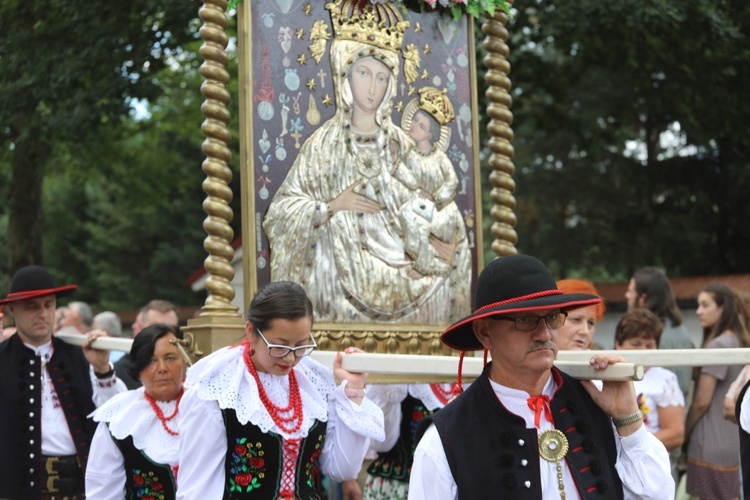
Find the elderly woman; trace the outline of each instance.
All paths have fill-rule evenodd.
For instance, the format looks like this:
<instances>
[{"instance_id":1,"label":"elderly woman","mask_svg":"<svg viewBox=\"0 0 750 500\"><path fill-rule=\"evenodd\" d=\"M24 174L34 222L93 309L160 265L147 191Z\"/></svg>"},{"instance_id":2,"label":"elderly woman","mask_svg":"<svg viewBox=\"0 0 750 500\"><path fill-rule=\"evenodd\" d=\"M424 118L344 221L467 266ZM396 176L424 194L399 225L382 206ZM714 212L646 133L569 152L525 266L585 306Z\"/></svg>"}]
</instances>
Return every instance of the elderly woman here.
<instances>
[{"instance_id":1,"label":"elderly woman","mask_svg":"<svg viewBox=\"0 0 750 500\"><path fill-rule=\"evenodd\" d=\"M683 444L685 436L685 403L677 377L673 372L660 367L650 367L645 369L643 380L634 382L639 406L642 412L646 428L658 438L670 452L678 448ZM628 312L620 319L615 332L615 349L622 350L657 349L663 329L663 322L648 309L640 308Z\"/></svg>"},{"instance_id":2,"label":"elderly woman","mask_svg":"<svg viewBox=\"0 0 750 500\"><path fill-rule=\"evenodd\" d=\"M132 362L128 372L132 377L141 381L143 387L117 395L93 413L93 419L99 423L92 443L86 475L86 496L98 500L153 497L174 498L176 491L176 477L179 446L178 431L179 404L183 393L185 363L176 345L182 334L178 327L156 324L143 329L134 339L130 354Z\"/></svg>"},{"instance_id":3,"label":"elderly woman","mask_svg":"<svg viewBox=\"0 0 750 500\"><path fill-rule=\"evenodd\" d=\"M592 349L596 323L602 320L606 309L603 299L591 282L577 279L565 279L557 282L557 287L564 293L582 293L596 296L603 300L599 303L569 310L565 323L560 327L554 340L560 350L585 350Z\"/></svg>"}]
</instances>

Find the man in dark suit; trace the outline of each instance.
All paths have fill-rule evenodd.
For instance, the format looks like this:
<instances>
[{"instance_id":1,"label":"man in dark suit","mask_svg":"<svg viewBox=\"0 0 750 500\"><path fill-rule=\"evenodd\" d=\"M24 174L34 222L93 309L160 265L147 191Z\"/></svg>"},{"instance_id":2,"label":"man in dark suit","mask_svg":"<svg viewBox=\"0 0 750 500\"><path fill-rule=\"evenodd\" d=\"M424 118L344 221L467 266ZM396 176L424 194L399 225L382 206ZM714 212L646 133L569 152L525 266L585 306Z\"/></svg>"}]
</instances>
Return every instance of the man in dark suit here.
<instances>
[{"instance_id":1,"label":"man in dark suit","mask_svg":"<svg viewBox=\"0 0 750 500\"><path fill-rule=\"evenodd\" d=\"M83 348L67 344L52 336L57 298L72 293L77 285L57 287L48 271L40 266L28 266L19 270L12 279L8 296L0 300L0 308L7 306L15 321L17 333L0 345L0 483L0 499L57 498L84 499L84 474L90 443L96 427L86 416L115 393L125 391L125 385L115 377L114 371L108 360L110 352L91 348L92 341L107 334L101 331L91 332Z\"/></svg>"}]
</instances>

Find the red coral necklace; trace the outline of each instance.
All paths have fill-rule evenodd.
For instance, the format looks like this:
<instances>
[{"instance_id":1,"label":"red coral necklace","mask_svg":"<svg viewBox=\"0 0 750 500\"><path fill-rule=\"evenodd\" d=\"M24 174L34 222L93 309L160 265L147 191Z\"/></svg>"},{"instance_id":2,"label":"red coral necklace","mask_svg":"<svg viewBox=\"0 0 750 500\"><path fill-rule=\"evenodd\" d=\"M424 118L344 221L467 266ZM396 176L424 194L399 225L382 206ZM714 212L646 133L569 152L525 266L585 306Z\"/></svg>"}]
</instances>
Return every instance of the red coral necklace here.
<instances>
[{"instance_id":1,"label":"red coral necklace","mask_svg":"<svg viewBox=\"0 0 750 500\"><path fill-rule=\"evenodd\" d=\"M175 418L178 414L180 401L184 393L184 388L182 388L177 398L174 411L169 417L165 417L163 412L154 399L144 392L144 395L155 413L165 431L172 436L177 436L178 432L173 430L168 427L167 422Z\"/></svg>"},{"instance_id":2,"label":"red coral necklace","mask_svg":"<svg viewBox=\"0 0 750 500\"><path fill-rule=\"evenodd\" d=\"M447 390L444 389L441 384L435 383L431 383L430 387L433 393L443 405L447 405L460 391L457 391L456 386L452 386L451 389Z\"/></svg>"},{"instance_id":3,"label":"red coral necklace","mask_svg":"<svg viewBox=\"0 0 750 500\"><path fill-rule=\"evenodd\" d=\"M282 431L288 434L292 434L298 431L302 425L303 417L303 412L302 401L299 388L294 370L290 371L289 376L289 404L283 408L274 404L268 396L261 382L257 371L250 358L249 350L249 343L245 348L243 356L246 365L249 371L254 378L258 389L259 397L275 423ZM282 415L291 412L288 417Z\"/></svg>"}]
</instances>

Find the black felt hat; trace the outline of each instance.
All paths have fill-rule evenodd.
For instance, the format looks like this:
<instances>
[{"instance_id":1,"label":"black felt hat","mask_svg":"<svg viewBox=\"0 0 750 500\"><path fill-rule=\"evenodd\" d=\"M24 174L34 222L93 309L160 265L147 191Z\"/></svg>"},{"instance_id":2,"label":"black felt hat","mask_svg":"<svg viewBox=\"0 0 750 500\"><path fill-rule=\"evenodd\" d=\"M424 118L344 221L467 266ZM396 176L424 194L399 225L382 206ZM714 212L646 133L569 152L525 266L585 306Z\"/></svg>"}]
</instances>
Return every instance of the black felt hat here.
<instances>
[{"instance_id":1,"label":"black felt hat","mask_svg":"<svg viewBox=\"0 0 750 500\"><path fill-rule=\"evenodd\" d=\"M559 309L564 310L600 303L601 299L595 295L583 294L566 294L559 290L553 277L545 265L534 257L523 255L513 255L495 259L484 268L477 279L475 297L475 312L453 324L442 333L441 338L443 343L453 348L463 350L475 350L484 348L474 334L472 322L477 319L503 314L544 309Z\"/></svg>"},{"instance_id":2,"label":"black felt hat","mask_svg":"<svg viewBox=\"0 0 750 500\"><path fill-rule=\"evenodd\" d=\"M0 299L0 305L53 294L58 297L66 296L72 293L77 289L77 285L68 285L57 287L51 275L45 268L40 266L31 265L22 268L17 271L13 277L10 286L10 290L7 297Z\"/></svg>"}]
</instances>

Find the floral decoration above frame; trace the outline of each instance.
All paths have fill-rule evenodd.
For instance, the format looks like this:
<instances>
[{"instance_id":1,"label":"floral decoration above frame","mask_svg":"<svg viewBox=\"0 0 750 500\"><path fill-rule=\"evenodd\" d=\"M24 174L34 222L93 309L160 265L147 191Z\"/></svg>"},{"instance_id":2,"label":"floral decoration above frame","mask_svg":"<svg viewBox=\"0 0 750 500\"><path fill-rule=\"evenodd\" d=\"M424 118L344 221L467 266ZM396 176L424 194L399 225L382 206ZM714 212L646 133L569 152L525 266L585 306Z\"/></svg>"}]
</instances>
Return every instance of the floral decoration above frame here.
<instances>
[{"instance_id":1,"label":"floral decoration above frame","mask_svg":"<svg viewBox=\"0 0 750 500\"><path fill-rule=\"evenodd\" d=\"M449 11L452 16L454 21L460 20L464 13L476 19L484 15L492 18L498 9L509 15L510 9L505 0L395 0L395 2L403 4L407 3L415 6L422 10L432 10L440 12ZM243 0L229 0L226 10L236 9ZM390 0L362 0L368 1L372 4L381 4Z\"/></svg>"}]
</instances>

